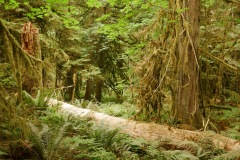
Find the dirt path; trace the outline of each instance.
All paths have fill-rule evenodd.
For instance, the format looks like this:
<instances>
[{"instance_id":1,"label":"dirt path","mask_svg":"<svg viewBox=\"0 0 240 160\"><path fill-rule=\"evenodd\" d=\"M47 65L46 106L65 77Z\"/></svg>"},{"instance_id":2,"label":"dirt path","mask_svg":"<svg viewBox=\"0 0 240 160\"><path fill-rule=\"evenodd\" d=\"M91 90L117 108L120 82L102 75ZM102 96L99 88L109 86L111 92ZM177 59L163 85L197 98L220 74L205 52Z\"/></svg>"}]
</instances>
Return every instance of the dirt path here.
<instances>
[{"instance_id":1,"label":"dirt path","mask_svg":"<svg viewBox=\"0 0 240 160\"><path fill-rule=\"evenodd\" d=\"M96 112L86 109L79 108L67 103L59 101L54 99L50 99L48 103L50 107L51 106L59 106L59 112L65 115L71 115L75 117L90 117L95 123L103 125L111 129L119 129L120 132L128 134L133 137L141 137L147 140L154 141L170 140L175 143L179 143L185 140L197 141L204 138L209 138L214 142L215 146L229 151L232 150L240 149L240 141L233 139L217 134L211 134L203 132L196 131L192 131L180 129L154 123L147 123L124 119L117 117L110 116L105 114Z\"/></svg>"}]
</instances>

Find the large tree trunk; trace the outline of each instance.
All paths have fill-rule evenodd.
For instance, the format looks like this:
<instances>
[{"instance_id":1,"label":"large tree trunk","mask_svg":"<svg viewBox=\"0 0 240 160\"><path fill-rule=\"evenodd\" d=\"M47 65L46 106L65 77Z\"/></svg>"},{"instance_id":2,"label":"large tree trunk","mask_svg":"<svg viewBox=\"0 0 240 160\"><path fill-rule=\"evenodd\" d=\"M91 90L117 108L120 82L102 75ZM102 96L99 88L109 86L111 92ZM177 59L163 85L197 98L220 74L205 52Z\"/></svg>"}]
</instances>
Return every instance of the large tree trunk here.
<instances>
[{"instance_id":1,"label":"large tree trunk","mask_svg":"<svg viewBox=\"0 0 240 160\"><path fill-rule=\"evenodd\" d=\"M179 7L178 10L184 10L180 15L180 26L179 24L180 31L178 51L179 55L180 63L178 72L179 78L178 88L177 101L175 108L175 114L178 119L182 121L182 123L191 125L195 127L199 128L201 120L199 114L198 92L199 88L198 84L199 78L198 52L199 30L199 20L200 4L200 0L185 0L177 2Z\"/></svg>"},{"instance_id":2,"label":"large tree trunk","mask_svg":"<svg viewBox=\"0 0 240 160\"><path fill-rule=\"evenodd\" d=\"M128 120L116 117L114 117L101 113L96 112L86 109L79 108L74 106L54 99L50 99L48 103L51 106L58 106L59 112L63 114L68 117L70 115L76 118L81 117L88 117L97 124L103 125L111 129L119 129L120 132L128 134L133 137L140 137L150 141L154 140L158 141L165 140L171 140L174 144L178 144L182 141L192 139L198 141L205 139L203 138L208 138L213 141L216 147L222 148L228 150L233 150L240 149L240 142L236 140L229 138L223 136L218 134L212 134L201 132L185 130L174 128L167 126L154 123L149 123L137 122L132 120Z\"/></svg>"}]
</instances>

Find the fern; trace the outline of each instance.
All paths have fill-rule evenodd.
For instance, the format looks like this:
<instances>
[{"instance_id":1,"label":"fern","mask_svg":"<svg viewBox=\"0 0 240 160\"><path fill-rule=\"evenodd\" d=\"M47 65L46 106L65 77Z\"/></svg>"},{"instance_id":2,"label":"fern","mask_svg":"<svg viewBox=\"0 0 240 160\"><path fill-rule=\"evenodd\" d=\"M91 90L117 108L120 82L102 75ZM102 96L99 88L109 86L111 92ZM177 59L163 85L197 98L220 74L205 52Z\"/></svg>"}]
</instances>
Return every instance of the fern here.
<instances>
[{"instance_id":1,"label":"fern","mask_svg":"<svg viewBox=\"0 0 240 160\"><path fill-rule=\"evenodd\" d=\"M197 157L190 154L189 152L185 151L177 150L173 150L175 151L163 151L161 157L162 159L173 160L181 160L179 159L184 160L198 160L198 158Z\"/></svg>"},{"instance_id":2,"label":"fern","mask_svg":"<svg viewBox=\"0 0 240 160\"><path fill-rule=\"evenodd\" d=\"M223 89L224 94L228 95L229 96L229 100L230 98L233 102L238 103L240 102L240 97L238 93L234 91L226 89Z\"/></svg>"},{"instance_id":3,"label":"fern","mask_svg":"<svg viewBox=\"0 0 240 160\"><path fill-rule=\"evenodd\" d=\"M88 153L84 155L85 158L86 157L88 159L105 160L116 160L116 155L115 155L111 152L109 152L103 149L103 148L99 148L93 152L90 153L92 154L88 154ZM79 154L81 155L77 155L76 158L78 158L82 157L83 155Z\"/></svg>"},{"instance_id":4,"label":"fern","mask_svg":"<svg viewBox=\"0 0 240 160\"><path fill-rule=\"evenodd\" d=\"M33 123L28 123L28 125L32 132L32 136L30 137L30 141L32 142L35 147L35 152L37 153L38 157L42 157L44 159L51 160L56 158L55 155L59 148L60 144L64 137L66 129L67 129L70 124L69 123L65 123L59 130L50 130L48 126L45 124L42 125L42 129L41 130L37 127L32 124ZM56 134L57 132L57 136Z\"/></svg>"},{"instance_id":5,"label":"fern","mask_svg":"<svg viewBox=\"0 0 240 160\"><path fill-rule=\"evenodd\" d=\"M192 154L195 155L199 155L202 151L203 149L196 143L192 141L185 141L181 142L180 144L178 144L177 148L182 150L186 150Z\"/></svg>"},{"instance_id":6,"label":"fern","mask_svg":"<svg viewBox=\"0 0 240 160\"><path fill-rule=\"evenodd\" d=\"M217 148L216 147L211 139L212 138L203 138L199 140L199 143L203 150L202 151L202 152L198 154L198 158L203 159L203 160L213 158L215 156L217 156L223 153L224 151L224 150Z\"/></svg>"},{"instance_id":7,"label":"fern","mask_svg":"<svg viewBox=\"0 0 240 160\"><path fill-rule=\"evenodd\" d=\"M68 155L68 159L100 159L104 160L107 159L111 160L114 159L115 155L112 153L105 150L102 146L102 144L96 141L95 138L89 138L85 139L77 135L75 136L66 138L63 143L70 148L66 149L71 152L74 152L78 154L72 155L74 157L69 157L69 155ZM68 154L70 153L65 154L67 155Z\"/></svg>"},{"instance_id":8,"label":"fern","mask_svg":"<svg viewBox=\"0 0 240 160\"><path fill-rule=\"evenodd\" d=\"M228 131L222 132L221 132L223 135L237 140L240 140L240 136L239 132L240 128L239 124L237 125L236 126L232 128L227 130Z\"/></svg>"},{"instance_id":9,"label":"fern","mask_svg":"<svg viewBox=\"0 0 240 160\"><path fill-rule=\"evenodd\" d=\"M3 138L9 137L9 138L14 136L14 133L8 128L7 124L3 123L4 124L0 124L0 139Z\"/></svg>"},{"instance_id":10,"label":"fern","mask_svg":"<svg viewBox=\"0 0 240 160\"><path fill-rule=\"evenodd\" d=\"M32 142L35 147L35 151L39 157L44 158L46 158L46 145L45 147L46 142L42 139L43 134L47 133L49 130L48 126L44 125L43 124L43 128L41 132L36 126L35 127L32 123L28 123L28 125L32 133L32 136L30 138L31 144Z\"/></svg>"},{"instance_id":11,"label":"fern","mask_svg":"<svg viewBox=\"0 0 240 160\"><path fill-rule=\"evenodd\" d=\"M23 95L25 99L25 101L29 104L27 105L31 105L37 107L43 107L47 106L46 104L47 102L44 97L41 93L41 92L39 89L37 92L36 98L32 97L30 94L25 91L23 91Z\"/></svg>"},{"instance_id":12,"label":"fern","mask_svg":"<svg viewBox=\"0 0 240 160\"><path fill-rule=\"evenodd\" d=\"M215 149L216 148L213 142L210 138L203 138L199 140L200 145L203 149L203 150L207 151L211 151Z\"/></svg>"},{"instance_id":13,"label":"fern","mask_svg":"<svg viewBox=\"0 0 240 160\"><path fill-rule=\"evenodd\" d=\"M112 145L114 141L114 137L117 135L118 131L117 129L113 130L106 130L105 128L101 128L97 127L98 128L93 129L93 131L92 131L90 136L94 138L95 138L96 141L101 143L102 145L103 143L103 147L107 149L111 148Z\"/></svg>"},{"instance_id":14,"label":"fern","mask_svg":"<svg viewBox=\"0 0 240 160\"><path fill-rule=\"evenodd\" d=\"M236 150L234 150L224 154L218 156L211 159L212 160L238 160L240 157L240 149Z\"/></svg>"},{"instance_id":15,"label":"fern","mask_svg":"<svg viewBox=\"0 0 240 160\"><path fill-rule=\"evenodd\" d=\"M9 154L8 153L3 151L0 149L0 158L3 158L9 156Z\"/></svg>"}]
</instances>

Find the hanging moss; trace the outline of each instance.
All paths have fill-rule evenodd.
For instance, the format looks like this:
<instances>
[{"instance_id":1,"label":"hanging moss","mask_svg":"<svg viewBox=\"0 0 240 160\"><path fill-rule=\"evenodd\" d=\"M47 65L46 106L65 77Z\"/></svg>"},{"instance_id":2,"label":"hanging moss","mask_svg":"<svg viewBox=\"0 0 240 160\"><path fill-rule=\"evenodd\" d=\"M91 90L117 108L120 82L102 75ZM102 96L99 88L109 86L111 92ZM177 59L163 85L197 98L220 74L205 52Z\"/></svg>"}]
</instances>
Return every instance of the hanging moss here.
<instances>
[{"instance_id":1,"label":"hanging moss","mask_svg":"<svg viewBox=\"0 0 240 160\"><path fill-rule=\"evenodd\" d=\"M3 48L5 48L5 50L4 52L7 56L10 64L15 76L16 83L17 83L18 102L19 104L22 100L22 81L23 69L24 67L30 77L32 77L35 79L39 79L39 74L42 74L39 72L35 72L39 70L37 67L39 67L42 63L42 61L25 52L22 48L17 41L9 31L7 27L4 25L3 20L0 20L0 32L4 39L3 44Z\"/></svg>"},{"instance_id":2,"label":"hanging moss","mask_svg":"<svg viewBox=\"0 0 240 160\"><path fill-rule=\"evenodd\" d=\"M140 114L144 112L144 115L147 115L146 119L147 118L153 119L157 121L161 121L161 115L163 112L163 104L165 96L164 92L168 91L172 100L172 108L174 108L175 97L176 89L176 84L177 56L176 51L178 35L177 31L177 23L166 23L166 19L169 21L176 21L175 15L176 13L170 11L158 10L156 21L149 26L145 28L141 31L139 36L142 37L143 41L147 40L147 42L150 37L151 41L146 45L144 55L140 64L138 65L137 70L140 77L139 90L138 103L141 109L139 113L135 117ZM158 37L154 37L155 33L158 33Z\"/></svg>"}]
</instances>

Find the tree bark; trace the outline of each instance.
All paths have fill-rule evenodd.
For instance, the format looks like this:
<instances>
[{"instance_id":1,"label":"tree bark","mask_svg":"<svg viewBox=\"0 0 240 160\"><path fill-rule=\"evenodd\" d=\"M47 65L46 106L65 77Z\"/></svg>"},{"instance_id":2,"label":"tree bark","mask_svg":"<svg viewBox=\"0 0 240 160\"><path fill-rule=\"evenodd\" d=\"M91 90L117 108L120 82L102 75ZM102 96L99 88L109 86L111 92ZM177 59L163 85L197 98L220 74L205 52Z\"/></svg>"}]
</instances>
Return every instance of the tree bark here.
<instances>
[{"instance_id":1,"label":"tree bark","mask_svg":"<svg viewBox=\"0 0 240 160\"><path fill-rule=\"evenodd\" d=\"M96 78L95 83L96 81L95 92L95 97L98 102L101 102L102 96L102 80L98 78Z\"/></svg>"},{"instance_id":2,"label":"tree bark","mask_svg":"<svg viewBox=\"0 0 240 160\"><path fill-rule=\"evenodd\" d=\"M197 128L201 128L200 121L201 123L200 115L198 99L198 94L199 88L198 84L199 78L198 52L199 30L199 22L200 4L200 0L185 0L181 1L177 1L178 5L177 4L179 10L185 10L180 14L180 20L179 25L180 31L178 51L179 55L179 61L178 82L179 80L178 94L176 94L177 98L177 102L175 108L175 114L177 119L181 120L183 124L188 124Z\"/></svg>"},{"instance_id":3,"label":"tree bark","mask_svg":"<svg viewBox=\"0 0 240 160\"><path fill-rule=\"evenodd\" d=\"M240 142L234 139L228 138L218 134L211 134L202 132L185 130L180 129L154 123L147 123L139 122L131 120L123 119L118 117L114 117L101 113L96 112L86 109L79 108L74 106L51 98L48 102L49 106L58 106L59 112L68 117L70 115L76 118L81 117L88 117L97 124L103 125L111 129L119 129L121 133L126 133L135 138L140 137L150 141L171 140L174 144L178 144L183 141L191 139L196 140L200 140L206 138L211 139L217 148L218 147L227 150L235 150L240 149Z\"/></svg>"},{"instance_id":4,"label":"tree bark","mask_svg":"<svg viewBox=\"0 0 240 160\"><path fill-rule=\"evenodd\" d=\"M93 87L93 80L90 78L87 80L85 94L84 99L87 100L91 100L91 98Z\"/></svg>"}]
</instances>

